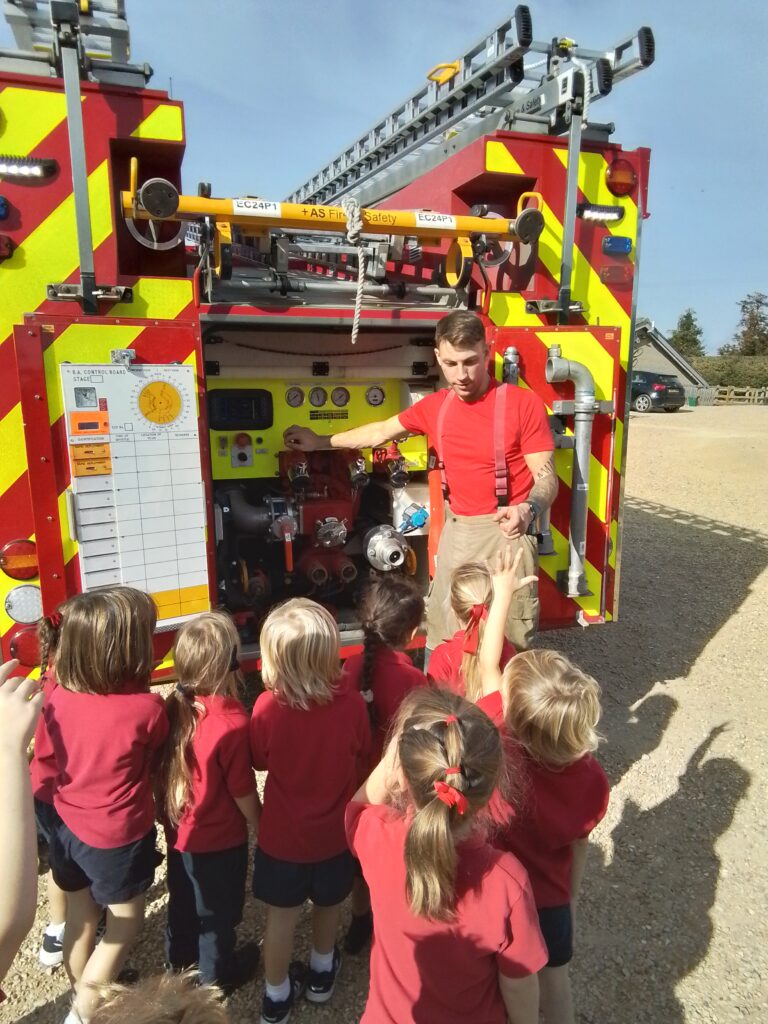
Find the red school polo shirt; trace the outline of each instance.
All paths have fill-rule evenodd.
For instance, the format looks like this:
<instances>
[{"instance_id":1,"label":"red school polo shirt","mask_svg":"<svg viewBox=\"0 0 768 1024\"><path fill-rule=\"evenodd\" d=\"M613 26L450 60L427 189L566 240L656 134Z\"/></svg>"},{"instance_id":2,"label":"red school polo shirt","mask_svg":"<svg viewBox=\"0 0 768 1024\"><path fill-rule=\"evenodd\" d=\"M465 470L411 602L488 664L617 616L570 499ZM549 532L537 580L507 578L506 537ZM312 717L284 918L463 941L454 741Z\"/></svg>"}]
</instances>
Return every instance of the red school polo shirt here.
<instances>
[{"instance_id":1,"label":"red school polo shirt","mask_svg":"<svg viewBox=\"0 0 768 1024\"><path fill-rule=\"evenodd\" d=\"M30 763L30 774L32 790L34 798L48 804L53 804L57 771L55 753L48 731L45 717L42 713L38 720L34 736L34 748L33 757ZM43 678L43 686L44 704L49 702L52 693L57 685L55 678L47 673Z\"/></svg>"},{"instance_id":2,"label":"red school polo shirt","mask_svg":"<svg viewBox=\"0 0 768 1024\"><path fill-rule=\"evenodd\" d=\"M96 848L111 849L134 842L144 837L154 825L155 811L151 776L159 749L167 737L168 723L163 699L155 693L130 691L106 695L72 692L58 685L43 710L54 751L58 774L54 805L63 821L81 841Z\"/></svg>"},{"instance_id":3,"label":"red school polo shirt","mask_svg":"<svg viewBox=\"0 0 768 1024\"><path fill-rule=\"evenodd\" d=\"M247 823L234 800L254 793L256 788L250 750L248 714L239 700L222 696L197 696L194 700L198 715L197 723L192 742L192 793L188 806L176 830L165 825L169 847L175 850L197 853L227 850L247 842Z\"/></svg>"},{"instance_id":4,"label":"red school polo shirt","mask_svg":"<svg viewBox=\"0 0 768 1024\"><path fill-rule=\"evenodd\" d=\"M427 677L413 663L405 652L380 647L376 654L371 685L376 726L373 731L370 764L375 765L381 758L384 744L390 725L406 695L414 688L428 685ZM359 691L362 686L364 655L358 653L345 661L342 673L342 682L348 686Z\"/></svg>"},{"instance_id":5,"label":"red school polo shirt","mask_svg":"<svg viewBox=\"0 0 768 1024\"><path fill-rule=\"evenodd\" d=\"M444 641L435 648L430 658L428 666L428 675L436 685L450 689L461 696L465 696L466 684L461 669L461 665L463 658L463 646L465 638L465 629L457 631L451 639ZM517 653L516 649L508 640L504 639L499 665L501 672L507 664Z\"/></svg>"},{"instance_id":6,"label":"red school polo shirt","mask_svg":"<svg viewBox=\"0 0 768 1024\"><path fill-rule=\"evenodd\" d=\"M526 872L515 857L475 839L458 845L456 918L447 923L414 916L406 899L404 850L408 821L391 808L353 802L347 807L346 824L350 848L360 861L370 891L374 923L374 939L371 952L369 996L360 1024L396 1024L431 1021L447 1024L506 1024L507 1017L498 984L498 973L518 979L542 969L548 958Z\"/></svg>"},{"instance_id":7,"label":"red school polo shirt","mask_svg":"<svg viewBox=\"0 0 768 1024\"><path fill-rule=\"evenodd\" d=\"M344 827L344 811L348 801L366 774L371 741L368 711L359 692L340 688L331 702L304 710L283 704L269 691L262 693L255 702L250 727L251 750L254 768L268 772L260 821L258 846L269 856L294 863L314 863L339 855L347 848Z\"/></svg>"},{"instance_id":8,"label":"red school polo shirt","mask_svg":"<svg viewBox=\"0 0 768 1024\"><path fill-rule=\"evenodd\" d=\"M456 397L451 403L444 421L443 454L449 492L449 503L454 515L470 516L494 513L498 506L495 489L494 410L499 383L493 379L488 389L476 402L468 402ZM512 385L503 385L509 389L506 410L505 447L509 486L509 505L518 504L526 499L533 484L533 478L523 456L555 449L544 402L532 391ZM399 420L409 433L429 435L434 445L440 409L451 389L443 389L423 398L399 414Z\"/></svg>"}]
</instances>

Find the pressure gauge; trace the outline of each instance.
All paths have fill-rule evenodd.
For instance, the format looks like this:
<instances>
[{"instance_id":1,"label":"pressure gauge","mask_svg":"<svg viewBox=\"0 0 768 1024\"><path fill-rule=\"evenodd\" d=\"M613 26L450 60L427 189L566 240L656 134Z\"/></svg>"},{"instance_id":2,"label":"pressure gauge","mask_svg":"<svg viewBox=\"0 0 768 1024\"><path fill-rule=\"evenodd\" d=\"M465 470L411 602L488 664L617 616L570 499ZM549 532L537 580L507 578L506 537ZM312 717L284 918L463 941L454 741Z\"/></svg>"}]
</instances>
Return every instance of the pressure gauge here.
<instances>
[{"instance_id":1,"label":"pressure gauge","mask_svg":"<svg viewBox=\"0 0 768 1024\"><path fill-rule=\"evenodd\" d=\"M365 398L368 404L375 407L381 405L385 399L385 394L383 388L378 385L373 385L367 389Z\"/></svg>"},{"instance_id":2,"label":"pressure gauge","mask_svg":"<svg viewBox=\"0 0 768 1024\"><path fill-rule=\"evenodd\" d=\"M298 387L290 387L286 392L285 398L288 405L295 408L301 406L304 401L304 393L302 389Z\"/></svg>"},{"instance_id":3,"label":"pressure gauge","mask_svg":"<svg viewBox=\"0 0 768 1024\"><path fill-rule=\"evenodd\" d=\"M342 407L347 405L350 399L350 392L344 387L335 387L331 394L331 399L334 405L338 407Z\"/></svg>"},{"instance_id":4,"label":"pressure gauge","mask_svg":"<svg viewBox=\"0 0 768 1024\"><path fill-rule=\"evenodd\" d=\"M309 393L309 400L311 404L316 407L319 407L323 405L327 402L328 395L325 389L321 387L313 387Z\"/></svg>"}]
</instances>

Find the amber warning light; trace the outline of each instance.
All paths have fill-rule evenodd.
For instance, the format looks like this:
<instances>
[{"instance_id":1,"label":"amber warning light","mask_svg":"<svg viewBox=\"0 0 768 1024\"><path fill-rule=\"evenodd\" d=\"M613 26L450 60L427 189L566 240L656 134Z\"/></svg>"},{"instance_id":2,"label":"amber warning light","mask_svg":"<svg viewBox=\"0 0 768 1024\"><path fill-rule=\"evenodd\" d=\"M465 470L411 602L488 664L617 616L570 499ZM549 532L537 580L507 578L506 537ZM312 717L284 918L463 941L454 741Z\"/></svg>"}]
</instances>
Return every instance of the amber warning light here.
<instances>
[{"instance_id":1,"label":"amber warning light","mask_svg":"<svg viewBox=\"0 0 768 1024\"><path fill-rule=\"evenodd\" d=\"M39 573L36 546L34 542L27 539L19 539L7 543L0 551L0 569L9 577L16 580L28 580L37 577Z\"/></svg>"},{"instance_id":2,"label":"amber warning light","mask_svg":"<svg viewBox=\"0 0 768 1024\"><path fill-rule=\"evenodd\" d=\"M637 183L637 175L631 163L624 159L617 159L607 166L606 173L606 183L609 190L614 196L627 196L633 192Z\"/></svg>"}]
</instances>

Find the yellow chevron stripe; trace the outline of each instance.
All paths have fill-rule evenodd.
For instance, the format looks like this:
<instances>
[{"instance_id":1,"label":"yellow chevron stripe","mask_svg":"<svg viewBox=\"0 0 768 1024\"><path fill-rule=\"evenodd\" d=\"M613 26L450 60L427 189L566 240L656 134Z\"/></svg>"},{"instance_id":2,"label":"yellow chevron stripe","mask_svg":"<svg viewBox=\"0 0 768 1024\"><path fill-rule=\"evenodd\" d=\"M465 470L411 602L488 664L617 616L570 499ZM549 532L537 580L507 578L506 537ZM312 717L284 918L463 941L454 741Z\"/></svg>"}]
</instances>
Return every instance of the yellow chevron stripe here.
<instances>
[{"instance_id":1,"label":"yellow chevron stripe","mask_svg":"<svg viewBox=\"0 0 768 1024\"><path fill-rule=\"evenodd\" d=\"M519 175L523 175L525 173L509 151L507 147L504 143L496 141L486 141L485 162L486 170L492 172Z\"/></svg>"},{"instance_id":2,"label":"yellow chevron stripe","mask_svg":"<svg viewBox=\"0 0 768 1024\"><path fill-rule=\"evenodd\" d=\"M109 363L111 349L128 348L144 330L144 326L114 325L102 325L81 323L68 326L44 353L44 365L50 424L55 423L64 413L63 397L59 377L59 365L63 362L81 363L98 362Z\"/></svg>"},{"instance_id":3,"label":"yellow chevron stripe","mask_svg":"<svg viewBox=\"0 0 768 1024\"><path fill-rule=\"evenodd\" d=\"M527 312L525 300L519 292L494 292L491 296L488 316L495 325L507 327L536 327L544 325L544 321L537 314Z\"/></svg>"},{"instance_id":4,"label":"yellow chevron stripe","mask_svg":"<svg viewBox=\"0 0 768 1024\"><path fill-rule=\"evenodd\" d=\"M610 234L630 237L633 241L633 250L628 259L633 263L635 259L634 244L637 238L638 224L638 211L636 203L629 197L615 197L608 188L605 179L605 173L608 163L600 153L588 153L582 152L580 156L578 186L588 202L601 205L619 206L625 211L621 221L609 223L606 227ZM554 150L557 157L566 169L568 164L567 150L558 148Z\"/></svg>"},{"instance_id":5,"label":"yellow chevron stripe","mask_svg":"<svg viewBox=\"0 0 768 1024\"><path fill-rule=\"evenodd\" d=\"M3 455L0 459L0 493L5 492L27 469L27 463L26 450L24 442L24 429L21 406L19 402L0 421L0 451Z\"/></svg>"},{"instance_id":6,"label":"yellow chevron stripe","mask_svg":"<svg viewBox=\"0 0 768 1024\"><path fill-rule=\"evenodd\" d=\"M568 538L558 531L555 525L550 526L556 554L549 556L541 556L539 560L540 567L552 580L556 582L558 571L567 570L569 549ZM587 584L593 594L572 598L588 615L600 615L602 600L602 575L589 561L585 559L585 573Z\"/></svg>"},{"instance_id":7,"label":"yellow chevron stripe","mask_svg":"<svg viewBox=\"0 0 768 1024\"><path fill-rule=\"evenodd\" d=\"M615 570L617 557L617 545L618 523L617 519L612 519L610 529L610 542L611 540L610 551L608 561L609 566Z\"/></svg>"},{"instance_id":8,"label":"yellow chevron stripe","mask_svg":"<svg viewBox=\"0 0 768 1024\"><path fill-rule=\"evenodd\" d=\"M594 377L597 398L601 400L610 400L613 396L614 361L609 353L596 337L586 328L577 332L560 332L543 330L535 332L537 337L548 350L551 345L560 345L562 358L585 363Z\"/></svg>"},{"instance_id":9,"label":"yellow chevron stripe","mask_svg":"<svg viewBox=\"0 0 768 1024\"><path fill-rule=\"evenodd\" d=\"M21 322L24 313L35 310L46 297L45 288L47 283L64 281L78 266L74 197L70 195L23 241L10 258L0 265L0 278L3 284L3 301L0 310L0 339L6 338L11 332L13 325ZM105 160L88 178L91 224L94 248L104 241L112 231L112 218L108 164Z\"/></svg>"},{"instance_id":10,"label":"yellow chevron stripe","mask_svg":"<svg viewBox=\"0 0 768 1024\"><path fill-rule=\"evenodd\" d=\"M8 86L0 92L0 110L2 114L2 131L0 135L0 151L7 155L26 156L39 146L42 141L66 118L66 101L63 93L36 89L28 89L12 86Z\"/></svg>"},{"instance_id":11,"label":"yellow chevron stripe","mask_svg":"<svg viewBox=\"0 0 768 1024\"><path fill-rule=\"evenodd\" d=\"M66 497L67 493L66 490L59 494L58 499L58 513L62 544L62 550L64 563L68 564L78 551L78 545L76 541L72 540L69 529L69 522Z\"/></svg>"},{"instance_id":12,"label":"yellow chevron stripe","mask_svg":"<svg viewBox=\"0 0 768 1024\"><path fill-rule=\"evenodd\" d=\"M133 301L129 303L121 302L112 307L109 313L109 317L124 317L166 319L173 320L193 299L192 282L188 280L167 278L141 278L133 286Z\"/></svg>"},{"instance_id":13,"label":"yellow chevron stripe","mask_svg":"<svg viewBox=\"0 0 768 1024\"><path fill-rule=\"evenodd\" d=\"M159 104L137 127L131 134L132 137L144 139L157 139L169 141L183 141L184 135L181 107L170 104Z\"/></svg>"}]
</instances>

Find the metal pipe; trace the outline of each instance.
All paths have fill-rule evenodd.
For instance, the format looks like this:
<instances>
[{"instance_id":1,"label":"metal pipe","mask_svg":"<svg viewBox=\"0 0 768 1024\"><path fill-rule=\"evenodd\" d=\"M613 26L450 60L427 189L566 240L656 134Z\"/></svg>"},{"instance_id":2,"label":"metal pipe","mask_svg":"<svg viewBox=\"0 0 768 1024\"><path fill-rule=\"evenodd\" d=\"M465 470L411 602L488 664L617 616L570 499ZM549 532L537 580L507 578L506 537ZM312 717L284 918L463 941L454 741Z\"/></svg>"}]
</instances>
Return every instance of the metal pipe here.
<instances>
[{"instance_id":1,"label":"metal pipe","mask_svg":"<svg viewBox=\"0 0 768 1024\"><path fill-rule=\"evenodd\" d=\"M577 109L575 104L571 104L570 113L571 117L568 141L568 158L565 205L563 221L563 235L560 280L558 296L559 312L558 319L560 324L567 324L569 319L571 298L571 285L578 193L578 178L582 132L582 119L581 107ZM581 70L577 68L573 74L581 76L585 93L590 86Z\"/></svg>"},{"instance_id":2,"label":"metal pipe","mask_svg":"<svg viewBox=\"0 0 768 1024\"><path fill-rule=\"evenodd\" d=\"M227 497L235 525L237 529L247 533L264 533L269 530L271 519L268 509L263 506L255 506L249 503L239 490L232 490L227 493Z\"/></svg>"},{"instance_id":3,"label":"metal pipe","mask_svg":"<svg viewBox=\"0 0 768 1024\"><path fill-rule=\"evenodd\" d=\"M592 426L597 407L593 375L584 364L561 358L559 345L550 346L545 375L548 383L571 381L574 385L574 447L569 538L569 560L567 582L567 593L570 598L590 593L586 581L584 566L585 560Z\"/></svg>"}]
</instances>

